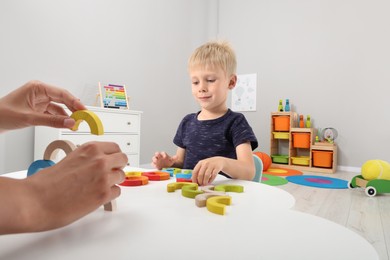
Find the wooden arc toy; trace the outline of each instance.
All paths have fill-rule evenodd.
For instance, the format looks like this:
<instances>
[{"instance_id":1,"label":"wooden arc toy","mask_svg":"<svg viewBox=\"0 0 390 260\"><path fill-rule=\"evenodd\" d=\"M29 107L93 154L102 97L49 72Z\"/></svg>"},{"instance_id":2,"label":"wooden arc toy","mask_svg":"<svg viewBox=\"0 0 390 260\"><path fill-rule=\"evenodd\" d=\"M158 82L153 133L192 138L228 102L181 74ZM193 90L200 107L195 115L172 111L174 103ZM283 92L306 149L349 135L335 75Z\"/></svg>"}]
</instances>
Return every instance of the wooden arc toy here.
<instances>
[{"instance_id":1,"label":"wooden arc toy","mask_svg":"<svg viewBox=\"0 0 390 260\"><path fill-rule=\"evenodd\" d=\"M167 191L169 192L173 192L178 189L182 189L182 187L188 185L195 186L195 190L196 189L198 188L198 184L194 183L184 182L175 182L173 183L169 183L167 186Z\"/></svg>"},{"instance_id":2,"label":"wooden arc toy","mask_svg":"<svg viewBox=\"0 0 390 260\"><path fill-rule=\"evenodd\" d=\"M76 122L73 128L72 129L73 131L77 131L80 123L83 121L86 121L90 128L90 132L93 134L98 135L102 135L104 134L104 130L103 125L101 121L97 115L93 112L88 110L79 110L74 112L73 112L71 116L70 117L74 119Z\"/></svg>"},{"instance_id":3,"label":"wooden arc toy","mask_svg":"<svg viewBox=\"0 0 390 260\"><path fill-rule=\"evenodd\" d=\"M200 190L198 190L198 184L194 185L194 183L189 184L191 185L184 185L181 190L182 190L182 195L185 197L194 199L197 195L204 193L204 191Z\"/></svg>"},{"instance_id":4,"label":"wooden arc toy","mask_svg":"<svg viewBox=\"0 0 390 260\"><path fill-rule=\"evenodd\" d=\"M146 176L151 181L157 181L166 180L170 179L170 174L168 172L158 171L154 171L152 172L142 172L142 176Z\"/></svg>"},{"instance_id":5,"label":"wooden arc toy","mask_svg":"<svg viewBox=\"0 0 390 260\"><path fill-rule=\"evenodd\" d=\"M32 175L34 174L40 170L54 165L56 163L51 160L36 160L30 165L27 171L27 177Z\"/></svg>"},{"instance_id":6,"label":"wooden arc toy","mask_svg":"<svg viewBox=\"0 0 390 260\"><path fill-rule=\"evenodd\" d=\"M206 206L206 202L209 198L217 196L226 196L226 194L222 192L208 192L206 193L198 194L195 198L195 204L199 207L204 207Z\"/></svg>"},{"instance_id":7,"label":"wooden arc toy","mask_svg":"<svg viewBox=\"0 0 390 260\"><path fill-rule=\"evenodd\" d=\"M225 208L226 206L224 205L231 205L231 197L229 196L216 196L208 199L207 200L206 205L208 210L211 212L216 213L214 214L224 215L226 210Z\"/></svg>"},{"instance_id":8,"label":"wooden arc toy","mask_svg":"<svg viewBox=\"0 0 390 260\"><path fill-rule=\"evenodd\" d=\"M214 191L218 191L231 192L242 193L244 191L244 187L240 185L218 185L214 187Z\"/></svg>"},{"instance_id":9,"label":"wooden arc toy","mask_svg":"<svg viewBox=\"0 0 390 260\"><path fill-rule=\"evenodd\" d=\"M68 154L76 149L76 147L71 141L65 140L56 140L52 142L46 147L43 158L45 160L54 160L58 152L58 149L60 149L64 151L67 156Z\"/></svg>"},{"instance_id":10,"label":"wooden arc toy","mask_svg":"<svg viewBox=\"0 0 390 260\"><path fill-rule=\"evenodd\" d=\"M125 186L140 186L148 184L148 177L144 176L131 175L127 176L126 176L124 181L118 185Z\"/></svg>"}]
</instances>

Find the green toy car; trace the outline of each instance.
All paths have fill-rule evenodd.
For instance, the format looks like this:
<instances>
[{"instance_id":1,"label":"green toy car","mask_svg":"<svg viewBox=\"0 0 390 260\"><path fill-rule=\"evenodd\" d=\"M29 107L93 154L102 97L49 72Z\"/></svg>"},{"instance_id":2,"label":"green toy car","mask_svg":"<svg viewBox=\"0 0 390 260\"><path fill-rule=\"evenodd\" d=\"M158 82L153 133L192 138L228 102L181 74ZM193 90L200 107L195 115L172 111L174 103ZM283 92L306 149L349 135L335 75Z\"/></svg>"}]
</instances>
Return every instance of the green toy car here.
<instances>
[{"instance_id":1,"label":"green toy car","mask_svg":"<svg viewBox=\"0 0 390 260\"><path fill-rule=\"evenodd\" d=\"M390 193L390 180L380 179L374 179L369 181L364 179L362 175L358 175L354 177L353 177L351 181L348 183L348 187L352 189L353 188L359 187L361 188L365 188L365 194L370 197L374 197L376 194L383 193Z\"/></svg>"}]
</instances>

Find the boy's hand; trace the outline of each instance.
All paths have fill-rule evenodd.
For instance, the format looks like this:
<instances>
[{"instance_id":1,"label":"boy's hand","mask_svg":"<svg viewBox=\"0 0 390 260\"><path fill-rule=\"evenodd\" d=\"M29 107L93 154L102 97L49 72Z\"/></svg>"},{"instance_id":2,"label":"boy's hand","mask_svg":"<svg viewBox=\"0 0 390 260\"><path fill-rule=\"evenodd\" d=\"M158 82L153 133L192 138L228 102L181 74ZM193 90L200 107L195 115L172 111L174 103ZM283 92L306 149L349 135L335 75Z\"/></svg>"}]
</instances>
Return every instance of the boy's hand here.
<instances>
[{"instance_id":1,"label":"boy's hand","mask_svg":"<svg viewBox=\"0 0 390 260\"><path fill-rule=\"evenodd\" d=\"M163 168L167 168L172 166L173 165L174 165L176 158L176 156L170 156L165 152L156 152L154 156L152 158L152 166L159 170L160 170Z\"/></svg>"},{"instance_id":2,"label":"boy's hand","mask_svg":"<svg viewBox=\"0 0 390 260\"><path fill-rule=\"evenodd\" d=\"M192 172L192 182L202 186L211 184L215 179L220 171L222 171L224 164L224 158L220 157L213 157L199 161L195 167Z\"/></svg>"}]
</instances>

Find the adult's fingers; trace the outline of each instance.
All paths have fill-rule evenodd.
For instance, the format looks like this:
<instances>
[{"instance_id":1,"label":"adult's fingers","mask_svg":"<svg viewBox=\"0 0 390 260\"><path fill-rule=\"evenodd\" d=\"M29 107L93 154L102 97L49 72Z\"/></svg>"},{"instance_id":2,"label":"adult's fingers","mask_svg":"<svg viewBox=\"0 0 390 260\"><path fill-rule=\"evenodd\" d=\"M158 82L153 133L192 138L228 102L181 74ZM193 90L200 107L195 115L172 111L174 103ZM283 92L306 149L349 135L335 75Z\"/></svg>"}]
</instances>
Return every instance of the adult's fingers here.
<instances>
[{"instance_id":1,"label":"adult's fingers","mask_svg":"<svg viewBox=\"0 0 390 260\"><path fill-rule=\"evenodd\" d=\"M128 158L127 155L121 152L116 152L118 153L114 153L110 154L108 160L109 160L108 164L110 165L111 169L122 169L126 166L128 162Z\"/></svg>"},{"instance_id":2,"label":"adult's fingers","mask_svg":"<svg viewBox=\"0 0 390 260\"><path fill-rule=\"evenodd\" d=\"M48 126L56 128L66 128L70 126L71 125L73 126L75 122L67 116L59 115L55 115L38 113L34 113L29 116L26 116L26 119L29 121L29 125L40 126ZM72 120L73 124L68 123Z\"/></svg>"},{"instance_id":3,"label":"adult's fingers","mask_svg":"<svg viewBox=\"0 0 390 260\"><path fill-rule=\"evenodd\" d=\"M125 179L125 174L123 170L119 169L114 169L110 174L109 172L108 178L109 178L108 180L112 187L113 186L122 183Z\"/></svg>"},{"instance_id":4,"label":"adult's fingers","mask_svg":"<svg viewBox=\"0 0 390 260\"><path fill-rule=\"evenodd\" d=\"M46 83L41 82L39 83L43 88L44 86L47 96L49 96L51 100L56 102L65 104L72 112L79 110L83 110L87 108L81 103L79 99L78 99L69 92L68 91Z\"/></svg>"}]
</instances>

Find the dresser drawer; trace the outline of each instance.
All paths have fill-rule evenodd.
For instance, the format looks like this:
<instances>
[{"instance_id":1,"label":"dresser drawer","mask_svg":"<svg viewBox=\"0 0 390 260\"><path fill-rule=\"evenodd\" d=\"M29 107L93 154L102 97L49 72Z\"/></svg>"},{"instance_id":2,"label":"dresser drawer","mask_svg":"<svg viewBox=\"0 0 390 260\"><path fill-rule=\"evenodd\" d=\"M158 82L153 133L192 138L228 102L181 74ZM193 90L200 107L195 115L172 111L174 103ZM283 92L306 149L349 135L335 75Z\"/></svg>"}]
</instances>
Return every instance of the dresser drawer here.
<instances>
[{"instance_id":1,"label":"dresser drawer","mask_svg":"<svg viewBox=\"0 0 390 260\"><path fill-rule=\"evenodd\" d=\"M128 159L128 163L127 166L134 167L139 167L139 154L127 154Z\"/></svg>"},{"instance_id":2,"label":"dresser drawer","mask_svg":"<svg viewBox=\"0 0 390 260\"><path fill-rule=\"evenodd\" d=\"M102 122L105 134L110 133L140 133L140 114L131 114L117 113L121 111L115 113L109 111L105 112L99 111L93 111L99 117ZM79 126L77 132L80 133L85 132L90 134L90 128L86 121L82 121ZM63 131L65 133L70 132L74 132L65 128ZM68 110L67 113L71 114Z\"/></svg>"},{"instance_id":3,"label":"dresser drawer","mask_svg":"<svg viewBox=\"0 0 390 260\"><path fill-rule=\"evenodd\" d=\"M118 144L122 152L130 154L133 153L137 153L138 155L139 149L139 135L113 135L107 134L99 136L86 134L85 135L79 134L63 134L60 139L68 140L72 142L76 145L80 145L87 142L92 141L114 142Z\"/></svg>"}]
</instances>

